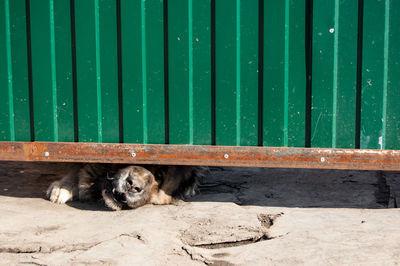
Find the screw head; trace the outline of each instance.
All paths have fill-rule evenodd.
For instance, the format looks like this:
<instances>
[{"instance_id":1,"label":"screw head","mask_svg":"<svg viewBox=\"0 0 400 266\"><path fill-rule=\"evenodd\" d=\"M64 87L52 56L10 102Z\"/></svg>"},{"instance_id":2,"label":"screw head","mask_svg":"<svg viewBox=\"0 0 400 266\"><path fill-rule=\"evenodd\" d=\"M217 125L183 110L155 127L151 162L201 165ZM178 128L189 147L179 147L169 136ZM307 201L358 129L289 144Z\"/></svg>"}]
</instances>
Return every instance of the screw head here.
<instances>
[{"instance_id":1,"label":"screw head","mask_svg":"<svg viewBox=\"0 0 400 266\"><path fill-rule=\"evenodd\" d=\"M224 158L227 159L229 158L229 156L226 152L226 154L224 154Z\"/></svg>"},{"instance_id":2,"label":"screw head","mask_svg":"<svg viewBox=\"0 0 400 266\"><path fill-rule=\"evenodd\" d=\"M136 153L134 152L132 152L131 155L132 157L136 157Z\"/></svg>"},{"instance_id":3,"label":"screw head","mask_svg":"<svg viewBox=\"0 0 400 266\"><path fill-rule=\"evenodd\" d=\"M49 152L47 150L45 153L44 151L44 156L48 157L49 156Z\"/></svg>"},{"instance_id":4,"label":"screw head","mask_svg":"<svg viewBox=\"0 0 400 266\"><path fill-rule=\"evenodd\" d=\"M323 157L321 157L320 160L321 162L325 162L325 158Z\"/></svg>"}]
</instances>

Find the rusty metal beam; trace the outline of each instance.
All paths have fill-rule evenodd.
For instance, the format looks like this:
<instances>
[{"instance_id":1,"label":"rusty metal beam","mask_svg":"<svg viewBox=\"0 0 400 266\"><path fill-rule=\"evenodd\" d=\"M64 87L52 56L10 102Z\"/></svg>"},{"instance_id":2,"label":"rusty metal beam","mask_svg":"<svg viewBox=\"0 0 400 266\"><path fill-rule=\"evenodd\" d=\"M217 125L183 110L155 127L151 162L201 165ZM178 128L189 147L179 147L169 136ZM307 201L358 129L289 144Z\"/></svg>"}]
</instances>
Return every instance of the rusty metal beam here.
<instances>
[{"instance_id":1,"label":"rusty metal beam","mask_svg":"<svg viewBox=\"0 0 400 266\"><path fill-rule=\"evenodd\" d=\"M375 170L400 170L400 150L367 150L345 149L303 148L261 147L202 146L182 145L125 144L81 143L30 142L0 142L0 161L36 161L59 162L87 162L110 163L149 164L192 165L228 166L263 167L296 168L342 169Z\"/></svg>"}]
</instances>

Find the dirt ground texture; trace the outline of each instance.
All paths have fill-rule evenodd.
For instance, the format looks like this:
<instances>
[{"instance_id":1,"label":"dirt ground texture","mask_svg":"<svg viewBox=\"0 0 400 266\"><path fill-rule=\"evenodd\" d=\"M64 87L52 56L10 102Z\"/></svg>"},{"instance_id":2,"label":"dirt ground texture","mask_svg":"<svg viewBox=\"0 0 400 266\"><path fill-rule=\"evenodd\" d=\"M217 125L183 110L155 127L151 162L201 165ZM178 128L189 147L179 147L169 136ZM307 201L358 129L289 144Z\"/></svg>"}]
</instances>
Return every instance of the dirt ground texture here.
<instances>
[{"instance_id":1,"label":"dirt ground texture","mask_svg":"<svg viewBox=\"0 0 400 266\"><path fill-rule=\"evenodd\" d=\"M396 208L400 202L400 172L249 168L210 168L210 174L201 181L200 194L188 201L166 206L147 205L138 209L114 212L105 208L101 202L86 203L74 202L63 205L53 204L43 198L48 186L71 166L66 163L38 163L0 162L0 265L6 265L212 265L398 265L400 261L400 211Z\"/></svg>"}]
</instances>

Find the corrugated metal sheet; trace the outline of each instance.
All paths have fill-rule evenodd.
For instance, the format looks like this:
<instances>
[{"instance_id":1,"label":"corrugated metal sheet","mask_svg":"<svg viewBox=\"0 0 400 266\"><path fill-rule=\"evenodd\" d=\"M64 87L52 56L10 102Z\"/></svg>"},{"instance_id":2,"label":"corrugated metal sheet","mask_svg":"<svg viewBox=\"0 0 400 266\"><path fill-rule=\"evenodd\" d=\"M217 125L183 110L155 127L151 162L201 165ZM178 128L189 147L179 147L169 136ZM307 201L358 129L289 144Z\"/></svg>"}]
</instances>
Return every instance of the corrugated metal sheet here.
<instances>
[{"instance_id":1,"label":"corrugated metal sheet","mask_svg":"<svg viewBox=\"0 0 400 266\"><path fill-rule=\"evenodd\" d=\"M400 10L400 1L392 0L284 0L280 1L236 0L84 0L0 0L0 141L34 141L169 144L299 147L356 148L369 149L400 149Z\"/></svg>"}]
</instances>

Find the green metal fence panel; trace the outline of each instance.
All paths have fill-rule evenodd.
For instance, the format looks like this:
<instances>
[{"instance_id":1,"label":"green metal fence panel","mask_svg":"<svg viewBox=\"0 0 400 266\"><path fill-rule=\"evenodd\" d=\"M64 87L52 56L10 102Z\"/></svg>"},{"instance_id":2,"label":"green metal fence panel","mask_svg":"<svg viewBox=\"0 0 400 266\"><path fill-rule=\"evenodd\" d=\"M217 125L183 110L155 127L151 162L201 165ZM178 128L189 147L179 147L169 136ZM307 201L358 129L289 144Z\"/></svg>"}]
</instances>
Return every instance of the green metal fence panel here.
<instances>
[{"instance_id":1,"label":"green metal fence panel","mask_svg":"<svg viewBox=\"0 0 400 266\"><path fill-rule=\"evenodd\" d=\"M376 19L372 21L368 20L364 20L363 63L363 75L362 96L361 119L361 148L386 149L399 149L399 125L398 121L399 109L398 98L399 100L400 90L398 86L398 81L399 72L398 63L400 59L400 55L397 46L399 38L395 30L400 24L396 8L400 5L395 1L370 1L365 3L364 10L365 16L375 15Z\"/></svg>"},{"instance_id":2,"label":"green metal fence panel","mask_svg":"<svg viewBox=\"0 0 400 266\"><path fill-rule=\"evenodd\" d=\"M306 7L306 1L264 1L264 24L263 93L263 146L305 147L305 138L306 126L305 120L306 112L306 19L305 15Z\"/></svg>"},{"instance_id":3,"label":"green metal fence panel","mask_svg":"<svg viewBox=\"0 0 400 266\"><path fill-rule=\"evenodd\" d=\"M286 67L284 72L286 85L285 84L284 113L284 146L293 147L303 147L307 144L305 135L306 129L306 80L306 48L304 44L306 43L306 18L304 14L306 14L306 1L290 1L286 0L285 17L285 23L286 27L285 36L285 53Z\"/></svg>"},{"instance_id":4,"label":"green metal fence panel","mask_svg":"<svg viewBox=\"0 0 400 266\"><path fill-rule=\"evenodd\" d=\"M385 146L382 148L389 149L399 149L400 144L400 110L399 106L400 100L400 48L400 36L394 29L400 29L400 1L391 1L388 26L389 31L387 36L389 44L388 47L388 69L387 92L386 118L385 116L386 126L385 133L383 141Z\"/></svg>"},{"instance_id":5,"label":"green metal fence panel","mask_svg":"<svg viewBox=\"0 0 400 266\"><path fill-rule=\"evenodd\" d=\"M358 11L358 6L356 1L332 1L328 4L322 1L314 1L313 33L313 62L312 85L312 122L311 145L315 147L355 148L356 108L357 54L357 29L358 23L357 19Z\"/></svg>"},{"instance_id":6,"label":"green metal fence panel","mask_svg":"<svg viewBox=\"0 0 400 266\"><path fill-rule=\"evenodd\" d=\"M90 142L119 142L119 119L118 96L118 75L117 52L117 30L116 7L115 1L109 0L96 0L92 1L75 1L76 37L77 79L77 89L79 141Z\"/></svg>"},{"instance_id":7,"label":"green metal fence panel","mask_svg":"<svg viewBox=\"0 0 400 266\"><path fill-rule=\"evenodd\" d=\"M188 10L193 7L191 1L172 0L168 2L168 64L169 112L169 135L171 144L180 144L193 143L193 128L192 124L193 112L193 85L192 77L189 77L193 71L193 52L191 41L193 22L192 13Z\"/></svg>"},{"instance_id":8,"label":"green metal fence panel","mask_svg":"<svg viewBox=\"0 0 400 266\"><path fill-rule=\"evenodd\" d=\"M100 72L99 50L99 32L98 1L75 1L74 12L75 17L76 59L77 98L78 136L79 141L86 142L102 142L101 96L101 85Z\"/></svg>"},{"instance_id":9,"label":"green metal fence panel","mask_svg":"<svg viewBox=\"0 0 400 266\"><path fill-rule=\"evenodd\" d=\"M35 139L41 141L58 141L57 104L57 99L55 74L55 64L54 9L54 3L51 1L30 1L31 6L30 13L31 35L32 67L32 81L34 104L34 119Z\"/></svg>"},{"instance_id":10,"label":"green metal fence panel","mask_svg":"<svg viewBox=\"0 0 400 266\"><path fill-rule=\"evenodd\" d=\"M9 70L9 65L10 61L8 57L9 53L10 46L9 37L10 39L9 16L9 11L8 2L4 1L0 7L0 13L3 18L4 19L0 19L0 37L1 35L0 44L0 108L0 140L3 141L11 140L10 124L12 122L10 114L13 112L10 110L9 97L9 92L11 80L9 78L10 75Z\"/></svg>"},{"instance_id":11,"label":"green metal fence panel","mask_svg":"<svg viewBox=\"0 0 400 266\"><path fill-rule=\"evenodd\" d=\"M364 19L363 40L363 60L362 73L363 75L362 86L361 126L361 148L367 148L378 149L383 148L384 112L386 101L385 91L387 91L387 61L388 43L387 34L389 29L387 22L390 15L386 13L388 10L390 1L381 1L373 0L364 2L364 17L367 18L372 15L376 18L374 20L368 19Z\"/></svg>"},{"instance_id":12,"label":"green metal fence panel","mask_svg":"<svg viewBox=\"0 0 400 266\"><path fill-rule=\"evenodd\" d=\"M143 69L144 63L142 51L142 39L144 27L142 27L142 11L141 7L142 3L138 1L122 0L120 5L121 35L121 59L122 104L123 141L130 143L143 143L144 139L143 120L144 108L143 104L144 94Z\"/></svg>"},{"instance_id":13,"label":"green metal fence panel","mask_svg":"<svg viewBox=\"0 0 400 266\"><path fill-rule=\"evenodd\" d=\"M314 1L313 32L313 60L312 64L313 68L312 79L312 112L311 145L314 147L329 147L333 145L333 140L337 135L333 132L337 129L333 127L333 118L336 107L334 98L337 98L337 76L333 73L337 71L337 51L335 50L337 43L336 39L339 34L335 33L336 24L338 19L337 14L338 14L337 1L329 1L329 3L322 1Z\"/></svg>"},{"instance_id":14,"label":"green metal fence panel","mask_svg":"<svg viewBox=\"0 0 400 266\"><path fill-rule=\"evenodd\" d=\"M332 138L332 147L341 148L356 148L356 127L357 123L356 119L357 115L356 105L357 97L357 50L358 26L358 5L356 1L348 1L340 2L340 0L335 9L336 24L335 28L337 28L336 37L334 41L334 49L336 54L334 62L334 69L333 74L336 79L333 84L333 88L337 90L333 95L334 99L333 104L337 104L334 110L332 129L337 136Z\"/></svg>"},{"instance_id":15,"label":"green metal fence panel","mask_svg":"<svg viewBox=\"0 0 400 266\"><path fill-rule=\"evenodd\" d=\"M142 12L142 41L144 40L142 53L144 57L145 70L143 78L145 82L144 89L144 93L145 97L144 104L145 111L143 129L144 127L144 143L159 144L165 143L167 139L166 136L167 131L165 118L167 118L165 104L165 77L167 76L164 72L165 68L164 53L164 16L165 2L161 1L148 1L142 0L141 8Z\"/></svg>"},{"instance_id":16,"label":"green metal fence panel","mask_svg":"<svg viewBox=\"0 0 400 266\"><path fill-rule=\"evenodd\" d=\"M191 5L189 11L192 15L191 40L189 44L189 51L191 42L193 51L192 58L192 65L191 72L189 72L189 79L192 83L189 85L193 87L193 98L191 99L193 108L192 121L188 126L192 126L193 144L199 144L208 145L212 144L212 70L211 27L211 0L206 0L202 1L190 0Z\"/></svg>"},{"instance_id":17,"label":"green metal fence panel","mask_svg":"<svg viewBox=\"0 0 400 266\"><path fill-rule=\"evenodd\" d=\"M259 28L258 8L259 4L257 0L242 0L238 3L239 11L238 9L239 18L237 29L238 34L237 49L238 62L237 87L236 104L238 109L237 120L237 145L242 146L258 146L258 122L259 118L258 109L258 54L259 40L258 38Z\"/></svg>"},{"instance_id":18,"label":"green metal fence panel","mask_svg":"<svg viewBox=\"0 0 400 266\"><path fill-rule=\"evenodd\" d=\"M257 72L258 66L258 1L243 1L237 0L234 4L221 1L216 1L215 12L216 44L216 83L215 87L216 97L216 145L228 145L245 146L249 145L256 146L258 138L258 76Z\"/></svg>"},{"instance_id":19,"label":"green metal fence panel","mask_svg":"<svg viewBox=\"0 0 400 266\"><path fill-rule=\"evenodd\" d=\"M74 99L73 82L73 72L72 45L71 18L70 1L66 0L53 1L54 9L54 39L53 50L54 54L53 65L55 61L55 74L53 74L53 79L55 80L57 108L56 117L58 132L58 141L67 142L75 141Z\"/></svg>"},{"instance_id":20,"label":"green metal fence panel","mask_svg":"<svg viewBox=\"0 0 400 266\"><path fill-rule=\"evenodd\" d=\"M176 144L291 147L400 149L400 59L398 29L400 25L399 3L393 0L350 1L290 0L275 1L267 0L162 0L89 0L85 1L69 0L0 0L0 141L67 141L111 143Z\"/></svg>"},{"instance_id":21,"label":"green metal fence panel","mask_svg":"<svg viewBox=\"0 0 400 266\"><path fill-rule=\"evenodd\" d=\"M285 70L285 34L287 30L285 26L285 17L286 11L285 6L287 2L283 1L272 1L264 3L264 33L264 44L263 49L264 53L263 68L263 140L263 146L283 146L284 142L283 130L284 126L284 106Z\"/></svg>"},{"instance_id":22,"label":"green metal fence panel","mask_svg":"<svg viewBox=\"0 0 400 266\"><path fill-rule=\"evenodd\" d=\"M239 129L237 123L237 118L240 113L237 104L239 89L237 82L240 75L238 72L240 65L239 59L237 54L239 49L238 44L238 25L240 16L239 1L224 0L220 1L215 1L215 77L215 115L216 125L215 132L217 145L239 145L238 134Z\"/></svg>"},{"instance_id":23,"label":"green metal fence panel","mask_svg":"<svg viewBox=\"0 0 400 266\"><path fill-rule=\"evenodd\" d=\"M101 109L102 131L102 141L110 143L119 142L119 104L118 81L118 62L117 39L117 17L116 0L99 0L98 7L98 12L99 20L97 25L99 33L98 39L99 45L99 57L95 59L98 60L100 75L97 79L101 81Z\"/></svg>"},{"instance_id":24,"label":"green metal fence panel","mask_svg":"<svg viewBox=\"0 0 400 266\"><path fill-rule=\"evenodd\" d=\"M0 115L5 116L0 121L5 122L1 126L0 132L4 131L4 137L11 141L29 141L32 139L31 130L30 93L29 88L28 67L28 53L27 38L28 34L27 27L26 6L24 0L19 0L13 1L7 0L3 0L1 4L3 10L2 17L5 29L3 29L1 39L5 43L4 47L6 56L0 60L5 60L6 68L6 73L2 73L1 76L6 79L7 85L1 88L2 94L8 98L8 109Z\"/></svg>"},{"instance_id":25,"label":"green metal fence panel","mask_svg":"<svg viewBox=\"0 0 400 266\"><path fill-rule=\"evenodd\" d=\"M35 132L35 140L44 141L74 141L73 100L72 73L70 18L70 10L69 1L30 1L30 19L31 31L32 77L34 126Z\"/></svg>"},{"instance_id":26,"label":"green metal fence panel","mask_svg":"<svg viewBox=\"0 0 400 266\"><path fill-rule=\"evenodd\" d=\"M206 143L211 144L211 46L210 40L211 34L211 14L210 1L196 1L190 0L185 2L179 1L168 1L168 57L169 121L169 139L171 144L185 144Z\"/></svg>"}]
</instances>

